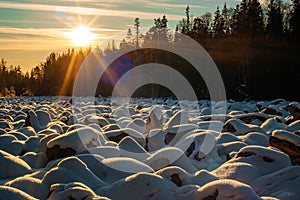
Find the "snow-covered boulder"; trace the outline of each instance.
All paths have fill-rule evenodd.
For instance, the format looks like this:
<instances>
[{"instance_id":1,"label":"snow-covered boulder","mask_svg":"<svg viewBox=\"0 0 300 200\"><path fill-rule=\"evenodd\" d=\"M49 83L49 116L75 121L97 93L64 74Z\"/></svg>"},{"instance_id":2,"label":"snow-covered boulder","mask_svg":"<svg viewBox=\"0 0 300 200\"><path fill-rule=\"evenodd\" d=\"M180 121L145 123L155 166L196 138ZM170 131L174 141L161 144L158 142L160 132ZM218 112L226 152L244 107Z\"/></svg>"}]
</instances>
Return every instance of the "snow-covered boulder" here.
<instances>
[{"instance_id":1,"label":"snow-covered boulder","mask_svg":"<svg viewBox=\"0 0 300 200\"><path fill-rule=\"evenodd\" d=\"M31 167L23 160L19 158L1 150L0 151L0 179L8 178L12 178L25 175L26 174L31 173Z\"/></svg>"}]
</instances>

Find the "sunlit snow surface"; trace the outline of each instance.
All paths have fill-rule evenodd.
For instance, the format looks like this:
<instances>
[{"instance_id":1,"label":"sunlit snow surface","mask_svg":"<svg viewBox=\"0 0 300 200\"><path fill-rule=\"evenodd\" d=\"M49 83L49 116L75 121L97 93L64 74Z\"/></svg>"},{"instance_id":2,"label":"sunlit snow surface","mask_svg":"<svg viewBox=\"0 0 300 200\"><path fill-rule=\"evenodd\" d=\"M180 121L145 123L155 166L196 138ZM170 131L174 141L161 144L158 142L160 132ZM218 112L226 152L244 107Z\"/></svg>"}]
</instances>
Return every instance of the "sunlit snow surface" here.
<instances>
[{"instance_id":1,"label":"sunlit snow surface","mask_svg":"<svg viewBox=\"0 0 300 200\"><path fill-rule=\"evenodd\" d=\"M91 102L84 98L80 98L75 101L69 97L24 97L20 98L2 98L0 104L0 199L48 199L53 200L76 199L126 199L161 200L228 199L300 199L300 103L282 100L238 102L230 100L226 104L227 113L211 114L211 109L218 109L223 103L203 100L198 102L180 101L169 99L132 99L126 102L121 99L96 98Z\"/></svg>"}]
</instances>

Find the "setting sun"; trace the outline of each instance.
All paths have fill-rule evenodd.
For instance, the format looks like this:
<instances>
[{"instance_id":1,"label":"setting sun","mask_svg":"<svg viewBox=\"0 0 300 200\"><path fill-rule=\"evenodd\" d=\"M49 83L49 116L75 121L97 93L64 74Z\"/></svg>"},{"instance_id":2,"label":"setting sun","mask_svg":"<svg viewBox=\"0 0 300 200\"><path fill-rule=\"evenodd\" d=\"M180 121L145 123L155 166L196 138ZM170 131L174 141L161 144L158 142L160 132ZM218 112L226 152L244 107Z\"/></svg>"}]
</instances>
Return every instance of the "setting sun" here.
<instances>
[{"instance_id":1,"label":"setting sun","mask_svg":"<svg viewBox=\"0 0 300 200\"><path fill-rule=\"evenodd\" d=\"M86 46L90 45L95 38L95 34L92 33L88 27L84 26L79 26L79 27L72 29L72 30L69 34L68 32L68 36L76 46Z\"/></svg>"}]
</instances>

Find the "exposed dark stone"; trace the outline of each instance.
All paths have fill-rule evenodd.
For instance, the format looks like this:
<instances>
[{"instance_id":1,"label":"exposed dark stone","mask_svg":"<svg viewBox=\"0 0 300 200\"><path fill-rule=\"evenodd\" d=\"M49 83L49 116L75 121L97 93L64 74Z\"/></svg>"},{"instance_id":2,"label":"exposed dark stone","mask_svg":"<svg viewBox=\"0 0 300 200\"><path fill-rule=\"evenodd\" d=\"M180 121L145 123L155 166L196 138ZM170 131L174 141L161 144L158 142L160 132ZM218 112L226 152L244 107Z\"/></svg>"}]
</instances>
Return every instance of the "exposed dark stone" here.
<instances>
[{"instance_id":1,"label":"exposed dark stone","mask_svg":"<svg viewBox=\"0 0 300 200\"><path fill-rule=\"evenodd\" d=\"M224 125L222 131L223 132L236 132L236 130L233 125L232 125L228 123Z\"/></svg>"},{"instance_id":2,"label":"exposed dark stone","mask_svg":"<svg viewBox=\"0 0 300 200\"><path fill-rule=\"evenodd\" d=\"M261 121L262 123L266 121L267 119L267 118L262 116L256 115L251 115L247 116L242 116L237 118L244 122L248 124L250 124L252 121L257 120Z\"/></svg>"},{"instance_id":3,"label":"exposed dark stone","mask_svg":"<svg viewBox=\"0 0 300 200\"><path fill-rule=\"evenodd\" d=\"M74 149L70 148L69 147L64 149L62 147L61 149L59 145L55 145L51 148L47 148L46 153L48 160L49 161L59 158L69 157L70 156L74 156L76 152Z\"/></svg>"},{"instance_id":4,"label":"exposed dark stone","mask_svg":"<svg viewBox=\"0 0 300 200\"><path fill-rule=\"evenodd\" d=\"M230 161L229 160L233 158L229 155L231 154L226 154L226 161Z\"/></svg>"},{"instance_id":5,"label":"exposed dark stone","mask_svg":"<svg viewBox=\"0 0 300 200\"><path fill-rule=\"evenodd\" d=\"M295 121L297 121L293 119L295 118L292 116L290 117L286 120L285 124L288 125L294 122Z\"/></svg>"},{"instance_id":6,"label":"exposed dark stone","mask_svg":"<svg viewBox=\"0 0 300 200\"><path fill-rule=\"evenodd\" d=\"M269 140L269 145L275 147L279 149L283 152L287 154L290 158L293 165L300 165L300 147L299 147L292 143L288 141L279 139L273 136L271 136Z\"/></svg>"},{"instance_id":7,"label":"exposed dark stone","mask_svg":"<svg viewBox=\"0 0 300 200\"><path fill-rule=\"evenodd\" d=\"M262 105L258 104L255 106L260 110L262 110L264 107Z\"/></svg>"},{"instance_id":8,"label":"exposed dark stone","mask_svg":"<svg viewBox=\"0 0 300 200\"><path fill-rule=\"evenodd\" d=\"M20 152L20 156L22 156L27 153L25 149L22 149L21 154Z\"/></svg>"},{"instance_id":9,"label":"exposed dark stone","mask_svg":"<svg viewBox=\"0 0 300 200\"><path fill-rule=\"evenodd\" d=\"M282 121L279 117L275 117L276 122L281 123L282 123Z\"/></svg>"},{"instance_id":10,"label":"exposed dark stone","mask_svg":"<svg viewBox=\"0 0 300 200\"><path fill-rule=\"evenodd\" d=\"M171 177L171 181L175 183L176 185L180 187L181 185L182 187L182 182L179 177L178 174L172 174Z\"/></svg>"},{"instance_id":11,"label":"exposed dark stone","mask_svg":"<svg viewBox=\"0 0 300 200\"><path fill-rule=\"evenodd\" d=\"M148 142L149 144L149 138L147 136L145 139L145 149L148 153L149 151L149 147Z\"/></svg>"},{"instance_id":12,"label":"exposed dark stone","mask_svg":"<svg viewBox=\"0 0 300 200\"><path fill-rule=\"evenodd\" d=\"M300 158L293 158L292 160L292 164L295 165L300 165Z\"/></svg>"},{"instance_id":13,"label":"exposed dark stone","mask_svg":"<svg viewBox=\"0 0 300 200\"><path fill-rule=\"evenodd\" d=\"M294 116L298 118L300 118L300 109L294 105L288 105L287 107L286 105L286 110L287 110Z\"/></svg>"},{"instance_id":14,"label":"exposed dark stone","mask_svg":"<svg viewBox=\"0 0 300 200\"><path fill-rule=\"evenodd\" d=\"M127 136L129 136L127 133L123 132L121 132L121 133L115 136L112 136L108 137L109 140L114 142L118 143L124 138Z\"/></svg>"},{"instance_id":15,"label":"exposed dark stone","mask_svg":"<svg viewBox=\"0 0 300 200\"><path fill-rule=\"evenodd\" d=\"M276 111L275 109L267 107L268 108L265 108L262 112L266 114L273 115L282 116L282 113Z\"/></svg>"},{"instance_id":16,"label":"exposed dark stone","mask_svg":"<svg viewBox=\"0 0 300 200\"><path fill-rule=\"evenodd\" d=\"M142 106L138 104L138 105L135 106L136 111L137 110L141 110L142 108Z\"/></svg>"},{"instance_id":17,"label":"exposed dark stone","mask_svg":"<svg viewBox=\"0 0 300 200\"><path fill-rule=\"evenodd\" d=\"M188 149L186 151L186 156L188 157L192 154L195 149L195 142L192 142Z\"/></svg>"},{"instance_id":18,"label":"exposed dark stone","mask_svg":"<svg viewBox=\"0 0 300 200\"><path fill-rule=\"evenodd\" d=\"M240 152L236 155L237 159L239 157L250 157L251 155L255 155L255 153L251 152Z\"/></svg>"},{"instance_id":19,"label":"exposed dark stone","mask_svg":"<svg viewBox=\"0 0 300 200\"><path fill-rule=\"evenodd\" d=\"M176 135L176 133L167 132L166 136L165 137L165 141L164 139L165 144L169 144L174 138Z\"/></svg>"},{"instance_id":20,"label":"exposed dark stone","mask_svg":"<svg viewBox=\"0 0 300 200\"><path fill-rule=\"evenodd\" d=\"M287 110L291 113L292 117L289 118L286 122L286 124L289 124L295 121L300 120L300 109L294 105L288 105L287 107L286 105L286 110Z\"/></svg>"},{"instance_id":21,"label":"exposed dark stone","mask_svg":"<svg viewBox=\"0 0 300 200\"><path fill-rule=\"evenodd\" d=\"M293 134L300 136L300 130L293 132Z\"/></svg>"},{"instance_id":22,"label":"exposed dark stone","mask_svg":"<svg viewBox=\"0 0 300 200\"><path fill-rule=\"evenodd\" d=\"M25 127L29 126L33 126L32 125L30 121L30 117L28 112L26 112L25 125L24 124Z\"/></svg>"},{"instance_id":23,"label":"exposed dark stone","mask_svg":"<svg viewBox=\"0 0 300 200\"><path fill-rule=\"evenodd\" d=\"M101 116L107 119L111 118L110 117L110 115L106 113L104 114L101 115Z\"/></svg>"},{"instance_id":24,"label":"exposed dark stone","mask_svg":"<svg viewBox=\"0 0 300 200\"><path fill-rule=\"evenodd\" d=\"M69 119L66 117L62 118L59 120L65 124L67 124Z\"/></svg>"},{"instance_id":25,"label":"exposed dark stone","mask_svg":"<svg viewBox=\"0 0 300 200\"><path fill-rule=\"evenodd\" d=\"M296 157L300 157L300 147L299 147L292 143L288 141L279 139L273 136L271 136L269 140L269 143L270 145L279 149L290 156Z\"/></svg>"},{"instance_id":26,"label":"exposed dark stone","mask_svg":"<svg viewBox=\"0 0 300 200\"><path fill-rule=\"evenodd\" d=\"M272 163L270 162L274 162L274 159L272 159L268 157L264 156L263 159L264 161Z\"/></svg>"},{"instance_id":27,"label":"exposed dark stone","mask_svg":"<svg viewBox=\"0 0 300 200\"><path fill-rule=\"evenodd\" d=\"M210 195L202 199L203 200L217 200L217 198L219 194L218 190L216 190L216 192L212 195Z\"/></svg>"},{"instance_id":28,"label":"exposed dark stone","mask_svg":"<svg viewBox=\"0 0 300 200\"><path fill-rule=\"evenodd\" d=\"M203 116L202 121L211 121L211 117L204 117Z\"/></svg>"},{"instance_id":29,"label":"exposed dark stone","mask_svg":"<svg viewBox=\"0 0 300 200\"><path fill-rule=\"evenodd\" d=\"M46 199L49 199L52 194L54 191L55 190L50 190L48 194Z\"/></svg>"}]
</instances>

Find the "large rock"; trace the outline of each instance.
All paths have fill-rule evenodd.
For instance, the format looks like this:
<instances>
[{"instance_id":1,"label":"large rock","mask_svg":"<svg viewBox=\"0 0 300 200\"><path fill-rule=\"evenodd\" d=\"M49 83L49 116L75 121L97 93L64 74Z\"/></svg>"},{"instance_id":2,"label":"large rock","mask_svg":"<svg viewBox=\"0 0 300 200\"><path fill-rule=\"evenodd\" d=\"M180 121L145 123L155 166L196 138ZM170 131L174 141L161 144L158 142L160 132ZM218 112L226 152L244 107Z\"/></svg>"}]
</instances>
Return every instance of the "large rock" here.
<instances>
[{"instance_id":1,"label":"large rock","mask_svg":"<svg viewBox=\"0 0 300 200\"><path fill-rule=\"evenodd\" d=\"M74 155L83 151L90 147L94 147L101 146L100 137L102 137L101 133L95 129L88 127L81 127L83 128L76 129L62 135L60 135L54 138L47 142L47 149L46 154L48 158L48 160L52 160L56 158L61 158Z\"/></svg>"},{"instance_id":2,"label":"large rock","mask_svg":"<svg viewBox=\"0 0 300 200\"><path fill-rule=\"evenodd\" d=\"M93 189L100 187L101 187L106 184L96 176L91 170L87 168L87 165L82 162L82 161L75 157L69 157L59 162L57 166L49 170L44 176L41 182L49 186L53 185L51 184L60 183L81 182Z\"/></svg>"},{"instance_id":3,"label":"large rock","mask_svg":"<svg viewBox=\"0 0 300 200\"><path fill-rule=\"evenodd\" d=\"M11 178L25 175L26 174L31 173L31 167L23 160L19 158L1 150L0 151L0 179Z\"/></svg>"},{"instance_id":4,"label":"large rock","mask_svg":"<svg viewBox=\"0 0 300 200\"><path fill-rule=\"evenodd\" d=\"M11 187L5 186L0 186L0 198L4 200L9 200L7 199L16 200L37 200L37 199L29 195L22 191Z\"/></svg>"},{"instance_id":5,"label":"large rock","mask_svg":"<svg viewBox=\"0 0 300 200\"><path fill-rule=\"evenodd\" d=\"M96 193L102 196L106 196L112 199L120 200L123 199L149 199L154 196L163 191L168 191L172 193L176 190L177 186L170 181L164 179L160 176L148 173L139 173L116 182L110 186L104 187L97 190L96 189Z\"/></svg>"},{"instance_id":6,"label":"large rock","mask_svg":"<svg viewBox=\"0 0 300 200\"><path fill-rule=\"evenodd\" d=\"M63 184L55 184L51 186L50 192L48 200L58 200L73 199L77 200L84 199L106 200L110 200L108 198L102 197L97 196L90 188L83 184L78 182L71 182L73 183Z\"/></svg>"},{"instance_id":7,"label":"large rock","mask_svg":"<svg viewBox=\"0 0 300 200\"><path fill-rule=\"evenodd\" d=\"M233 180L217 180L209 183L200 188L194 199L200 200L227 199L234 199L253 200L259 200L261 199L253 190L250 186L240 182Z\"/></svg>"},{"instance_id":8,"label":"large rock","mask_svg":"<svg viewBox=\"0 0 300 200\"><path fill-rule=\"evenodd\" d=\"M283 168L291 166L290 158L285 154L278 150L273 149L265 147L257 146L245 146L231 159L212 172L212 174L222 179L232 179L248 184L250 184L258 178L265 175L272 173Z\"/></svg>"},{"instance_id":9,"label":"large rock","mask_svg":"<svg viewBox=\"0 0 300 200\"><path fill-rule=\"evenodd\" d=\"M270 145L279 149L290 156L291 160L294 165L300 165L300 136L297 135L287 131L279 130L273 132L271 138L270 136L269 143Z\"/></svg>"},{"instance_id":10,"label":"large rock","mask_svg":"<svg viewBox=\"0 0 300 200\"><path fill-rule=\"evenodd\" d=\"M252 187L258 195L263 196L270 196L275 197L279 199L300 199L299 189L300 181L300 167L298 166L292 166L290 167L284 168L273 173L260 177L255 181L251 184Z\"/></svg>"}]
</instances>

